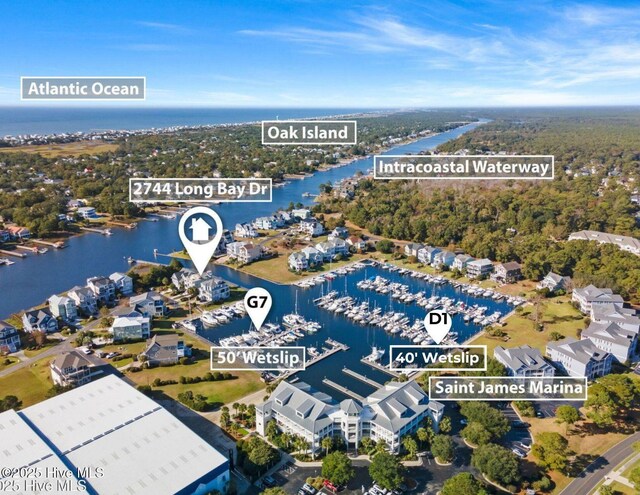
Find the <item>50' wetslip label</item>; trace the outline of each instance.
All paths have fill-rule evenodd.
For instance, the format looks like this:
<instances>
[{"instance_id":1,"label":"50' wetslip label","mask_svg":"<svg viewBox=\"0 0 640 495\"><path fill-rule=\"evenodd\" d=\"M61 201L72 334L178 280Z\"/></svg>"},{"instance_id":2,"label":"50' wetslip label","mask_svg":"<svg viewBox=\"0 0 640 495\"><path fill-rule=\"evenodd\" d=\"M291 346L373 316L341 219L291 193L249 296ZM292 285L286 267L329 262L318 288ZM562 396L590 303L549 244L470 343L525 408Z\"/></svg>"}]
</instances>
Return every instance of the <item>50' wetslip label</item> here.
<instances>
[{"instance_id":1,"label":"50' wetslip label","mask_svg":"<svg viewBox=\"0 0 640 495\"><path fill-rule=\"evenodd\" d=\"M289 120L287 121L262 121L262 145L353 145L357 143L357 120L322 120L318 121L306 120Z\"/></svg>"},{"instance_id":2,"label":"50' wetslip label","mask_svg":"<svg viewBox=\"0 0 640 495\"><path fill-rule=\"evenodd\" d=\"M212 371L245 371L252 368L256 370L269 371L303 371L306 366L306 348L301 346L287 346L265 347L241 346L237 347L211 347L210 367Z\"/></svg>"}]
</instances>

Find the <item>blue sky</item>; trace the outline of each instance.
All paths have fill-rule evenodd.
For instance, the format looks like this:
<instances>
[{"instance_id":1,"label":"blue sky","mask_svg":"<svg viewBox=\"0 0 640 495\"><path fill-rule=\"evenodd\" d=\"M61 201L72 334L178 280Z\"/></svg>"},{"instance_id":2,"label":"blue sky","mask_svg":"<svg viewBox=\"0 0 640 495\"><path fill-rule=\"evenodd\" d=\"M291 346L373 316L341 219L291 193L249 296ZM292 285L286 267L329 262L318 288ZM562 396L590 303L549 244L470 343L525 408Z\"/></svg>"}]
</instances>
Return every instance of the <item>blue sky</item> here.
<instances>
[{"instance_id":1,"label":"blue sky","mask_svg":"<svg viewBox=\"0 0 640 495\"><path fill-rule=\"evenodd\" d=\"M147 76L148 99L144 106L388 107L640 104L640 3L618 3L483 1L401 1L387 2L257 1L73 1L28 1L4 2L0 25L3 61L0 67L0 105L19 104L19 76L24 75L110 76L141 75Z\"/></svg>"}]
</instances>

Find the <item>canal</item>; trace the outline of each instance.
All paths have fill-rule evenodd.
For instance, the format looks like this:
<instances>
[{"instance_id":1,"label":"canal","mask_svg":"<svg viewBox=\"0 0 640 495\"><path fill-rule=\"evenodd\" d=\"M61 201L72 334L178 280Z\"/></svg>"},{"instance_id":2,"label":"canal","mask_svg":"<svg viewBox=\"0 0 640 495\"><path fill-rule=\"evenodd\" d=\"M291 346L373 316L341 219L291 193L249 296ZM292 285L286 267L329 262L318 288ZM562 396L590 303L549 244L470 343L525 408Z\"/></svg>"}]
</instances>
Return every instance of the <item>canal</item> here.
<instances>
[{"instance_id":1,"label":"canal","mask_svg":"<svg viewBox=\"0 0 640 495\"><path fill-rule=\"evenodd\" d=\"M50 250L45 255L33 256L23 259L15 259L15 265L0 267L0 318L5 318L11 314L40 304L53 294L63 292L77 285L85 285L88 277L129 270L126 258L130 256L136 259L153 259L153 251L156 247L161 254L181 249L177 228L178 220L162 220L158 222L141 221L135 230L114 229L114 235L110 237L93 234L88 234L69 239L67 248L60 250ZM286 208L290 202L305 202L304 192L317 193L321 183L333 182L352 176L358 171L365 171L372 168L372 157L357 160L345 166L318 173L301 180L292 180L282 187L274 188L272 203L227 203L215 206L226 228L233 230L236 223L249 221L257 217L271 214L279 209ZM445 142L455 138L487 121L483 121L465 126L388 150L386 154L414 154L424 150L432 149Z\"/></svg>"}]
</instances>

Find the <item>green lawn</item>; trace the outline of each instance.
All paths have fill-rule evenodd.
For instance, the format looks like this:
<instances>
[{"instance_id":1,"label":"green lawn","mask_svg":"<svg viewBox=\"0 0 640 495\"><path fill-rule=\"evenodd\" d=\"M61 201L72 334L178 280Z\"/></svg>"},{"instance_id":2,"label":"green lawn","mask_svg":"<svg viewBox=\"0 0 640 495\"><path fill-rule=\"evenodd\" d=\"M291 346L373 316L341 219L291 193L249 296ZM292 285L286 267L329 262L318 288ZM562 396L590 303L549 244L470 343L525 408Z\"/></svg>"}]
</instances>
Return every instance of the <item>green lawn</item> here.
<instances>
[{"instance_id":1,"label":"green lawn","mask_svg":"<svg viewBox=\"0 0 640 495\"><path fill-rule=\"evenodd\" d=\"M623 475L626 479L627 478L630 476L632 470L636 468L640 467L640 459L635 462L627 469L622 473L622 477Z\"/></svg>"},{"instance_id":2,"label":"green lawn","mask_svg":"<svg viewBox=\"0 0 640 495\"><path fill-rule=\"evenodd\" d=\"M492 357L494 348L499 345L506 347L514 347L526 344L539 349L544 354L547 342L551 341L550 334L555 331L566 337L577 338L577 331L585 327L586 321L582 314L571 305L568 296L554 298L543 300L543 314L542 321L544 325L544 331L536 331L534 321L528 317L533 310L532 306L523 307L522 313L516 313L508 318L503 329L506 334L503 338L492 337L486 334L482 334L472 342L475 344L487 345L488 354Z\"/></svg>"},{"instance_id":3,"label":"green lawn","mask_svg":"<svg viewBox=\"0 0 640 495\"><path fill-rule=\"evenodd\" d=\"M50 376L49 363L52 358L44 358L34 363L30 366L19 370L0 378L0 397L4 397L7 395L16 395L22 402L22 406L25 407L42 401L46 398L46 394L53 385Z\"/></svg>"},{"instance_id":4,"label":"green lawn","mask_svg":"<svg viewBox=\"0 0 640 495\"><path fill-rule=\"evenodd\" d=\"M0 357L0 371L8 368L14 365L20 361L15 357L11 356L6 356L8 357Z\"/></svg>"},{"instance_id":5,"label":"green lawn","mask_svg":"<svg viewBox=\"0 0 640 495\"><path fill-rule=\"evenodd\" d=\"M261 278L269 280L278 283L289 283L298 281L304 278L328 272L328 271L337 269L346 265L366 258L366 255L354 254L349 258L338 262L326 263L316 270L299 274L289 271L288 262L288 254L283 253L277 257L259 261L237 268L239 270Z\"/></svg>"},{"instance_id":6,"label":"green lawn","mask_svg":"<svg viewBox=\"0 0 640 495\"><path fill-rule=\"evenodd\" d=\"M36 357L43 352L53 346L58 344L59 342L56 340L48 342L45 345L38 349L28 350L30 349L24 349L24 354L27 358L31 358Z\"/></svg>"},{"instance_id":7,"label":"green lawn","mask_svg":"<svg viewBox=\"0 0 640 495\"><path fill-rule=\"evenodd\" d=\"M207 402L213 407L218 407L224 404L230 404L246 396L262 389L266 385L260 380L259 373L255 372L231 372L236 378L232 380L226 380L215 382L201 382L196 384L172 385L157 388L173 398L177 398L178 394L185 391L190 390L195 394L200 394L207 397ZM141 375L145 372L129 374L130 379L137 375Z\"/></svg>"},{"instance_id":8,"label":"green lawn","mask_svg":"<svg viewBox=\"0 0 640 495\"><path fill-rule=\"evenodd\" d=\"M260 379L259 372L232 372L236 379L226 381L208 382L202 382L195 384L178 384L159 387L154 387L154 390L160 391L175 399L182 392L190 390L195 394L200 394L207 397L209 404L216 406L235 401L247 395L262 389L266 386ZM186 343L192 345L192 353L195 360L191 364L152 368L133 373L129 372L126 376L139 385L151 385L156 378L163 380L179 380L180 376L190 377L203 376L210 371L209 350L206 344L188 333L154 329L154 333L179 333ZM121 361L112 364L120 366Z\"/></svg>"},{"instance_id":9,"label":"green lawn","mask_svg":"<svg viewBox=\"0 0 640 495\"><path fill-rule=\"evenodd\" d=\"M636 495L639 493L638 492L634 490L634 489L616 481L614 481L610 485L616 495Z\"/></svg>"}]
</instances>

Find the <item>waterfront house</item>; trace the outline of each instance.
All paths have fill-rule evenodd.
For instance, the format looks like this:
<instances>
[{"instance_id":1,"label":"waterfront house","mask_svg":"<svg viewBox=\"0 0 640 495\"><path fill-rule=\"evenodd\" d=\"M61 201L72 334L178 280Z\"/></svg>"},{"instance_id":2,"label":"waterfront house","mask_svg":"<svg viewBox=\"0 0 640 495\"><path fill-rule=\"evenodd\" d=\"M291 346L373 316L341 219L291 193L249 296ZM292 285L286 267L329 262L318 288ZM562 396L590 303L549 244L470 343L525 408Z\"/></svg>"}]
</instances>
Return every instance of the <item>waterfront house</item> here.
<instances>
[{"instance_id":1,"label":"waterfront house","mask_svg":"<svg viewBox=\"0 0 640 495\"><path fill-rule=\"evenodd\" d=\"M16 352L20 349L21 345L20 336L17 329L12 325L5 321L0 320L0 353L4 354Z\"/></svg>"},{"instance_id":2,"label":"waterfront house","mask_svg":"<svg viewBox=\"0 0 640 495\"><path fill-rule=\"evenodd\" d=\"M321 223L314 219L301 220L299 227L300 231L312 237L320 235L324 232L324 228Z\"/></svg>"},{"instance_id":3,"label":"waterfront house","mask_svg":"<svg viewBox=\"0 0 640 495\"><path fill-rule=\"evenodd\" d=\"M366 243L361 237L357 236L351 236L347 238L346 243L357 251L364 251L366 248Z\"/></svg>"},{"instance_id":4,"label":"waterfront house","mask_svg":"<svg viewBox=\"0 0 640 495\"><path fill-rule=\"evenodd\" d=\"M6 229L9 233L11 240L27 240L32 236L28 228L23 227L12 225L14 226L7 226Z\"/></svg>"},{"instance_id":5,"label":"waterfront house","mask_svg":"<svg viewBox=\"0 0 640 495\"><path fill-rule=\"evenodd\" d=\"M591 322L606 323L615 323L622 328L632 331L636 333L640 333L640 319L635 310L619 306L611 303L593 305L592 307L590 315Z\"/></svg>"},{"instance_id":6,"label":"waterfront house","mask_svg":"<svg viewBox=\"0 0 640 495\"><path fill-rule=\"evenodd\" d=\"M590 339L578 340L568 337L561 341L553 342L548 342L546 351L552 363L560 370L570 376L575 377L586 377L590 380L610 373L613 358L612 354L601 350Z\"/></svg>"},{"instance_id":7,"label":"waterfront house","mask_svg":"<svg viewBox=\"0 0 640 495\"><path fill-rule=\"evenodd\" d=\"M95 277L87 278L87 286L94 294L97 300L105 304L112 302L116 299L116 287L114 283L110 278L102 276Z\"/></svg>"},{"instance_id":8,"label":"waterfront house","mask_svg":"<svg viewBox=\"0 0 640 495\"><path fill-rule=\"evenodd\" d=\"M329 235L330 238L334 239L334 240L339 238L344 240L348 238L349 236L349 232L347 228L338 226L334 229L333 229Z\"/></svg>"},{"instance_id":9,"label":"waterfront house","mask_svg":"<svg viewBox=\"0 0 640 495\"><path fill-rule=\"evenodd\" d=\"M67 202L67 208L70 210L75 210L81 207L85 206L85 202L83 200L79 199L72 199Z\"/></svg>"},{"instance_id":10,"label":"waterfront house","mask_svg":"<svg viewBox=\"0 0 640 495\"><path fill-rule=\"evenodd\" d=\"M624 303L623 299L620 295L614 294L612 290L608 288L598 288L593 285L582 288L574 288L572 295L572 301L578 304L580 311L586 314L590 313L594 305L607 304L611 303L617 306L622 307Z\"/></svg>"},{"instance_id":11,"label":"waterfront house","mask_svg":"<svg viewBox=\"0 0 640 495\"><path fill-rule=\"evenodd\" d=\"M353 399L347 399L337 404L331 396L317 391L304 382L290 383L281 381L268 400L256 407L256 431L264 437L268 422L274 420L281 431L301 436L305 439L311 452L319 452L323 438L342 437L349 449L353 449L366 437L386 443L392 452L398 452L404 436L415 432L426 417L430 418L436 432L444 411L444 405L430 399L415 381L399 382L389 382L361 402Z\"/></svg>"},{"instance_id":12,"label":"waterfront house","mask_svg":"<svg viewBox=\"0 0 640 495\"><path fill-rule=\"evenodd\" d=\"M11 240L11 236L8 230L0 229L0 243L4 243L9 241Z\"/></svg>"},{"instance_id":13,"label":"waterfront house","mask_svg":"<svg viewBox=\"0 0 640 495\"><path fill-rule=\"evenodd\" d=\"M141 315L152 318L155 317L162 317L166 315L167 310L164 298L158 293L154 291L149 291L132 297L129 300L129 307L135 311L139 312Z\"/></svg>"},{"instance_id":14,"label":"waterfront house","mask_svg":"<svg viewBox=\"0 0 640 495\"><path fill-rule=\"evenodd\" d=\"M211 276L211 272L204 272L202 277L195 270L188 268L183 268L174 273L171 278L172 283L178 290L183 291L190 289L192 287L197 287L203 279L209 278Z\"/></svg>"},{"instance_id":15,"label":"waterfront house","mask_svg":"<svg viewBox=\"0 0 640 495\"><path fill-rule=\"evenodd\" d=\"M83 385L91 381L93 364L83 355L77 351L71 351L57 356L50 364L50 371L52 380L54 384L66 387L70 386L75 387Z\"/></svg>"},{"instance_id":16,"label":"waterfront house","mask_svg":"<svg viewBox=\"0 0 640 495\"><path fill-rule=\"evenodd\" d=\"M405 244L404 252L406 256L412 256L417 258L418 254L418 251L424 247L424 245L423 244L415 243L410 243L406 245Z\"/></svg>"},{"instance_id":17,"label":"waterfront house","mask_svg":"<svg viewBox=\"0 0 640 495\"><path fill-rule=\"evenodd\" d=\"M335 249L335 245L328 241L318 243L315 247L322 255L323 261L327 262L331 261L335 258L336 254Z\"/></svg>"},{"instance_id":18,"label":"waterfront house","mask_svg":"<svg viewBox=\"0 0 640 495\"><path fill-rule=\"evenodd\" d=\"M455 259L452 266L453 269L456 269L461 272L465 270L469 262L473 261L475 259L474 258L466 254L458 254Z\"/></svg>"},{"instance_id":19,"label":"waterfront house","mask_svg":"<svg viewBox=\"0 0 640 495\"><path fill-rule=\"evenodd\" d=\"M95 208L90 206L86 206L82 207L77 208L77 214L83 219L93 219L97 217L97 214Z\"/></svg>"},{"instance_id":20,"label":"waterfront house","mask_svg":"<svg viewBox=\"0 0 640 495\"><path fill-rule=\"evenodd\" d=\"M291 269L297 272L303 271L308 269L308 260L304 253L300 252L294 252L289 255L288 260L288 264Z\"/></svg>"},{"instance_id":21,"label":"waterfront house","mask_svg":"<svg viewBox=\"0 0 640 495\"><path fill-rule=\"evenodd\" d=\"M259 236L258 232L255 229L251 224L247 223L240 223L236 225L234 234L236 238L255 238Z\"/></svg>"},{"instance_id":22,"label":"waterfront house","mask_svg":"<svg viewBox=\"0 0 640 495\"><path fill-rule=\"evenodd\" d=\"M70 298L65 296L52 295L48 300L49 309L53 316L58 317L67 322L72 322L76 320L77 316L77 308L74 301Z\"/></svg>"},{"instance_id":23,"label":"waterfront house","mask_svg":"<svg viewBox=\"0 0 640 495\"><path fill-rule=\"evenodd\" d=\"M278 225L283 226L292 222L293 220L291 213L287 211L283 210L279 210L279 211L274 214L274 215L277 219L278 223Z\"/></svg>"},{"instance_id":24,"label":"waterfront house","mask_svg":"<svg viewBox=\"0 0 640 495\"><path fill-rule=\"evenodd\" d=\"M520 263L513 261L512 262L498 263L495 268L495 273L491 276L492 280L502 283L510 284L516 282L522 278L521 267Z\"/></svg>"},{"instance_id":25,"label":"waterfront house","mask_svg":"<svg viewBox=\"0 0 640 495\"><path fill-rule=\"evenodd\" d=\"M48 309L32 309L34 310L25 311L22 318L23 327L25 332L41 331L47 333L58 332L58 322Z\"/></svg>"},{"instance_id":26,"label":"waterfront house","mask_svg":"<svg viewBox=\"0 0 640 495\"><path fill-rule=\"evenodd\" d=\"M133 293L133 279L129 276L123 273L119 272L115 272L109 276L114 284L117 291L124 295L129 295Z\"/></svg>"},{"instance_id":27,"label":"waterfront house","mask_svg":"<svg viewBox=\"0 0 640 495\"><path fill-rule=\"evenodd\" d=\"M231 259L235 259L242 264L246 264L258 260L262 257L262 247L249 242L239 242L234 242L227 245L227 254Z\"/></svg>"},{"instance_id":28,"label":"waterfront house","mask_svg":"<svg viewBox=\"0 0 640 495\"><path fill-rule=\"evenodd\" d=\"M455 255L453 252L446 250L442 250L434 255L434 258L432 262L432 266L436 268L451 267L455 259Z\"/></svg>"},{"instance_id":29,"label":"waterfront house","mask_svg":"<svg viewBox=\"0 0 640 495\"><path fill-rule=\"evenodd\" d=\"M575 232L569 235L568 241L577 240L581 240L594 241L600 244L614 244L622 250L629 252L640 257L640 240L632 237L615 234L611 234L597 231L583 230L584 231Z\"/></svg>"},{"instance_id":30,"label":"waterfront house","mask_svg":"<svg viewBox=\"0 0 640 495\"><path fill-rule=\"evenodd\" d=\"M527 345L511 348L505 348L501 346L497 346L494 350L494 358L505 366L510 376L521 377L553 377L555 373L554 367L545 360L540 351Z\"/></svg>"},{"instance_id":31,"label":"waterfront house","mask_svg":"<svg viewBox=\"0 0 640 495\"><path fill-rule=\"evenodd\" d=\"M328 241L333 245L334 252L337 255L347 256L349 253L349 247L346 241L340 238L336 238Z\"/></svg>"},{"instance_id":32,"label":"waterfront house","mask_svg":"<svg viewBox=\"0 0 640 495\"><path fill-rule=\"evenodd\" d=\"M559 290L565 290L569 287L571 282L571 278L567 276L561 276L553 272L549 272L537 285L536 287L538 290L547 289L551 292L555 292Z\"/></svg>"},{"instance_id":33,"label":"waterfront house","mask_svg":"<svg viewBox=\"0 0 640 495\"><path fill-rule=\"evenodd\" d=\"M472 279L485 278L489 276L493 271L493 266L492 262L488 259L484 258L485 259L477 259L468 263L466 271L468 278Z\"/></svg>"},{"instance_id":34,"label":"waterfront house","mask_svg":"<svg viewBox=\"0 0 640 495\"><path fill-rule=\"evenodd\" d=\"M129 340L133 340L146 339L150 337L150 330L151 328L150 317L144 316L127 316L123 317L116 317L113 322L110 331L112 333L114 342Z\"/></svg>"},{"instance_id":35,"label":"waterfront house","mask_svg":"<svg viewBox=\"0 0 640 495\"><path fill-rule=\"evenodd\" d=\"M292 209L291 214L292 218L299 220L303 220L311 218L311 211L308 209L303 209Z\"/></svg>"},{"instance_id":36,"label":"waterfront house","mask_svg":"<svg viewBox=\"0 0 640 495\"><path fill-rule=\"evenodd\" d=\"M256 229L265 230L272 230L278 227L275 217L271 216L272 217L260 217L255 219L252 226Z\"/></svg>"},{"instance_id":37,"label":"waterfront house","mask_svg":"<svg viewBox=\"0 0 640 495\"><path fill-rule=\"evenodd\" d=\"M638 342L638 334L636 331L625 329L614 323L605 322L601 323L597 322L592 322L581 334L581 339L589 339L595 346L604 351L612 354L614 359L620 363L624 364L633 360Z\"/></svg>"},{"instance_id":38,"label":"waterfront house","mask_svg":"<svg viewBox=\"0 0 640 495\"><path fill-rule=\"evenodd\" d=\"M73 300L78 310L87 315L92 315L97 313L97 299L93 291L86 287L75 286L67 294L68 297Z\"/></svg>"},{"instance_id":39,"label":"waterfront house","mask_svg":"<svg viewBox=\"0 0 640 495\"><path fill-rule=\"evenodd\" d=\"M142 354L146 357L147 361L150 365L176 364L181 357L191 356L191 348L185 345L184 340L180 338L175 334L167 335L154 335L149 342Z\"/></svg>"},{"instance_id":40,"label":"waterfront house","mask_svg":"<svg viewBox=\"0 0 640 495\"><path fill-rule=\"evenodd\" d=\"M430 264L434 261L435 255L441 251L439 248L430 246L425 246L418 250L417 258L419 262L425 264Z\"/></svg>"},{"instance_id":41,"label":"waterfront house","mask_svg":"<svg viewBox=\"0 0 640 495\"><path fill-rule=\"evenodd\" d=\"M227 250L227 245L234 242L233 234L229 229L224 229L219 243L214 252L214 256L221 256L225 254Z\"/></svg>"},{"instance_id":42,"label":"waterfront house","mask_svg":"<svg viewBox=\"0 0 640 495\"><path fill-rule=\"evenodd\" d=\"M227 282L218 277L211 277L201 283L198 288L198 299L204 302L217 302L230 298L230 288Z\"/></svg>"},{"instance_id":43,"label":"waterfront house","mask_svg":"<svg viewBox=\"0 0 640 495\"><path fill-rule=\"evenodd\" d=\"M300 252L307 258L309 266L315 265L322 264L324 258L321 252L319 252L315 247L307 246Z\"/></svg>"}]
</instances>

